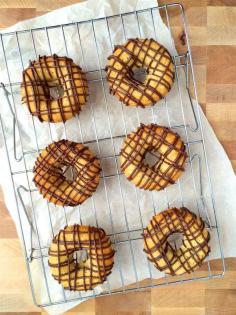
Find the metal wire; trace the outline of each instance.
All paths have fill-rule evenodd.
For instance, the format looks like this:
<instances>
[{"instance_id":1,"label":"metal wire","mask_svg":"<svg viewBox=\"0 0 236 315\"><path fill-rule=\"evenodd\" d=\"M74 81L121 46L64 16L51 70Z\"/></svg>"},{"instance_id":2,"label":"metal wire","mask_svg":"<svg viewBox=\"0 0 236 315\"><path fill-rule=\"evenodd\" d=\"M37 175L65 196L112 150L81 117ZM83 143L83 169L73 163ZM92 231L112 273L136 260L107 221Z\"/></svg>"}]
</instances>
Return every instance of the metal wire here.
<instances>
[{"instance_id":1,"label":"metal wire","mask_svg":"<svg viewBox=\"0 0 236 315\"><path fill-rule=\"evenodd\" d=\"M87 98L95 139L87 141L84 138L84 130L78 117L78 131L81 137L81 142L85 144L96 144L99 156L102 161L113 160L115 164L114 174L107 175L102 167L101 178L105 196L111 230L110 236L116 250L116 268L120 278L120 289L112 290L109 280L102 286L104 290L100 295L111 295L125 292L141 290L148 288L182 282L199 280L219 277L224 274L225 268L222 245L221 244L215 205L205 147L199 109L192 101L190 93L190 80L193 85L194 97L197 102L197 92L193 69L191 50L189 44L187 26L183 6L176 3L92 20L67 24L0 34L0 41L6 68L8 81L0 84L8 104L13 120L13 157L17 163L23 162L23 170L13 170L11 163L11 154L8 149L6 137L4 130L4 124L0 116L1 129L7 154L14 193L20 225L27 267L34 303L40 306L48 306L98 296L95 289L85 297L79 292L76 297L68 297L66 293L62 287L62 297L55 301L51 297L52 293L49 284L44 261L47 257L48 246L43 245L38 229L34 206L34 194L38 193L36 189L32 189L30 182L30 175L33 169L26 164L26 155L39 154L43 148L39 147L34 119L32 117L32 124L36 148L29 150L25 149L22 140L22 131L18 122L16 93L19 93L21 82L12 81L8 65L7 51L4 42L5 38L12 38L16 40L18 55L23 70L24 67L21 48L21 36L26 33L30 36L35 57L37 59L38 51L35 35L38 31L44 33L46 39L45 44L48 48L48 52L52 55L52 48L49 30L56 30L60 32L66 55L70 56L68 45L65 32L66 27L72 26L77 29L77 37L82 59L83 69L85 69L88 76L95 73L98 77L88 80L90 84L100 84L103 95L104 105L107 117L109 136L101 138L98 133L98 128L95 115L95 111L92 105L91 97ZM116 153L115 140L124 138L128 132L127 123L124 106L120 103L123 131L118 136L112 136L112 114L109 109L107 90L107 84L101 59L98 40L96 36L96 23L104 22L108 36L108 44L111 52L115 43L112 40L112 33L110 25L112 19L117 19L122 28L123 40L127 40L127 33L125 21L131 18L135 19L137 23L137 29L139 37L143 37L140 15L144 13L149 15L149 21L152 25L155 38L157 38L157 31L153 15L162 11L166 17L168 30L172 33L170 9L174 8L178 11L187 40L187 50L184 54L173 56L176 72L176 81L179 101L178 105L184 122L173 126L169 110L168 98L164 99L163 115L166 115L166 125L174 129L183 131L189 156L187 171L191 176L191 182L198 213L205 219L208 228L217 235L219 250L222 262L222 270L216 272L211 269L210 260L207 261L208 269L203 276L193 272L192 276L177 278L165 276L163 280L156 283L153 277L152 267L148 259L146 266L150 280L147 286L140 283L138 266L135 259L134 242L142 239L141 234L145 226L141 208L138 189L134 186L134 193L140 227L135 229L130 227L127 215L127 206L125 200L121 174L118 161L119 157ZM121 197L121 207L125 223L123 231L115 231L114 217L108 181L115 178L118 184L117 189ZM80 30L83 25L89 26L91 30L90 36L94 43L97 69L88 70ZM32 276L31 267L33 260L40 261L42 268L42 277L47 294L47 302L43 303L37 299ZM125 287L124 271L122 267L122 258L119 253L119 246L127 246L131 260L131 265L136 285L129 288ZM186 121L179 76L179 73L185 74L186 82L186 90L189 97L189 105L192 112L194 124L190 125ZM31 249L29 254L26 247L24 229L22 221L23 214L31 227ZM183 180L179 179L175 185L178 192L178 196L181 206L185 205ZM210 194L210 201L206 202L204 194L202 175L206 170L208 187ZM20 174L25 174L27 182L27 187L22 185L15 187L14 177ZM110 140L112 147L112 155L101 156L103 143ZM29 196L32 209L32 219L28 214L24 199L25 193ZM94 197L92 197L92 209L96 224L99 227L98 215ZM154 215L157 211L158 207L155 200L155 193L149 193ZM47 210L52 236L54 236L53 223L48 202ZM158 123L155 114L158 110L158 106L151 107L152 122ZM83 216L79 206L77 210L79 223L83 225ZM167 188L164 192L167 207L171 207ZM51 141L53 141L51 123L47 124ZM32 237L33 231L36 235L37 246L32 244ZM67 123L64 123L64 134L66 138L68 134ZM68 220L65 207L63 210L65 222L68 225ZM138 108L136 112L138 122L142 121ZM196 136L193 141L189 139L191 131ZM176 46L173 39L171 43L173 50Z\"/></svg>"}]
</instances>

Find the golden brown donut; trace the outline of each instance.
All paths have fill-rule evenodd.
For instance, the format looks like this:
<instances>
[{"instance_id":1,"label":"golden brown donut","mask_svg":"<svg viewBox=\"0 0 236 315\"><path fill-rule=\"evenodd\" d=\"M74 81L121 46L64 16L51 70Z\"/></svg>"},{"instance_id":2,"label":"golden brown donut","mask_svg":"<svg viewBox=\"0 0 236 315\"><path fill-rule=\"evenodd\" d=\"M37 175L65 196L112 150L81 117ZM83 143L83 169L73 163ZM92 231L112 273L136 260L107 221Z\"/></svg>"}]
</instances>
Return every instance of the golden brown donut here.
<instances>
[{"instance_id":1,"label":"golden brown donut","mask_svg":"<svg viewBox=\"0 0 236 315\"><path fill-rule=\"evenodd\" d=\"M123 45L116 45L112 55L108 59L108 63L106 68L107 74L107 78L110 89L110 93L114 94L120 101L129 106L136 106L145 107L154 104L165 96L170 90L173 84L175 76L175 69L172 58L167 49L153 39L130 39ZM142 68L146 70L147 75L145 81L141 82L134 78L134 71L138 68Z\"/></svg>"},{"instance_id":2,"label":"golden brown donut","mask_svg":"<svg viewBox=\"0 0 236 315\"><path fill-rule=\"evenodd\" d=\"M147 190L162 190L170 184L174 184L175 182L180 176L184 170L184 166L187 156L185 149L185 146L179 135L168 128L154 124L147 125L141 124L138 129L128 135L123 144L120 155L121 170L128 179L130 181L138 187ZM160 156L157 162L151 167L145 162L145 156L147 152L156 152Z\"/></svg>"},{"instance_id":3,"label":"golden brown donut","mask_svg":"<svg viewBox=\"0 0 236 315\"><path fill-rule=\"evenodd\" d=\"M50 202L52 202L57 205L70 206L75 206L84 202L88 198L89 198L96 189L99 182L100 166L100 162L88 148L82 144L66 140L60 140L60 141L52 143L43 150L38 157L33 168L34 176L33 180L40 193ZM72 167L77 176L71 181L67 180L64 174L63 167Z\"/></svg>"},{"instance_id":4,"label":"golden brown donut","mask_svg":"<svg viewBox=\"0 0 236 315\"><path fill-rule=\"evenodd\" d=\"M40 56L38 60L34 61L30 61L29 67L23 71L23 81L21 87L22 102L28 106L29 110L33 116L37 116L40 121L57 122L63 122L71 118L80 112L82 106L86 103L86 99L88 95L88 84L85 75L79 66L73 63L72 59L65 57L60 57L55 54L51 56ZM63 88L62 95L57 95L56 97L52 97L51 88L53 87L59 87Z\"/></svg>"},{"instance_id":5,"label":"golden brown donut","mask_svg":"<svg viewBox=\"0 0 236 315\"><path fill-rule=\"evenodd\" d=\"M175 208L168 209L154 216L145 230L143 235L144 241L144 250L146 253L149 260L154 263L155 267L159 270L171 275L180 275L186 273L190 273L197 269L208 255L210 251L209 240L210 242L210 235L205 226L204 221L186 208L183 207L179 209ZM180 248L174 248L168 241L168 237L175 233L181 233L183 236L183 241Z\"/></svg>"},{"instance_id":6,"label":"golden brown donut","mask_svg":"<svg viewBox=\"0 0 236 315\"><path fill-rule=\"evenodd\" d=\"M103 229L94 227L78 225L73 225L71 226L67 226L54 237L49 249L49 264L52 275L65 289L76 291L85 291L93 289L96 286L103 283L111 272L114 262L114 256L115 252L112 248L110 240ZM88 257L86 261L78 262L74 255L75 252L81 250L86 250Z\"/></svg>"}]
</instances>

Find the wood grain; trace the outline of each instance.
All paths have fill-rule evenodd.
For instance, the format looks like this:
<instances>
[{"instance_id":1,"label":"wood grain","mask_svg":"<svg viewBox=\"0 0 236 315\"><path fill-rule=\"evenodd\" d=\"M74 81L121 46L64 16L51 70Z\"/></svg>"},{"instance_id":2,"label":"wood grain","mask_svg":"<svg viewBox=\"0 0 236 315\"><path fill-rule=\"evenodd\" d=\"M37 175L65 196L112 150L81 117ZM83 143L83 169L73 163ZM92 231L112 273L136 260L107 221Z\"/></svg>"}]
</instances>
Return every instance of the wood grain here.
<instances>
[{"instance_id":1,"label":"wood grain","mask_svg":"<svg viewBox=\"0 0 236 315\"><path fill-rule=\"evenodd\" d=\"M236 0L183 0L182 2L185 7L189 26L191 44L200 102L210 122L236 170L236 36ZM226 259L227 271L224 279L159 288L136 293L106 297L88 301L73 309L67 314L95 315L236 315L236 259ZM0 193L0 267L1 273L0 296L0 314L24 314L37 315L46 313L33 305L21 249L14 225L10 216L4 205L2 194ZM0 29L22 20L43 14L51 10L78 2L77 0L60 0L56 1L40 0L0 0ZM177 16L172 22L174 29L174 34L178 39L178 51L184 50L185 46L183 35L183 29L178 26ZM160 0L161 4L176 2L176 0ZM215 261L214 266L215 270L219 269L219 262Z\"/></svg>"}]
</instances>

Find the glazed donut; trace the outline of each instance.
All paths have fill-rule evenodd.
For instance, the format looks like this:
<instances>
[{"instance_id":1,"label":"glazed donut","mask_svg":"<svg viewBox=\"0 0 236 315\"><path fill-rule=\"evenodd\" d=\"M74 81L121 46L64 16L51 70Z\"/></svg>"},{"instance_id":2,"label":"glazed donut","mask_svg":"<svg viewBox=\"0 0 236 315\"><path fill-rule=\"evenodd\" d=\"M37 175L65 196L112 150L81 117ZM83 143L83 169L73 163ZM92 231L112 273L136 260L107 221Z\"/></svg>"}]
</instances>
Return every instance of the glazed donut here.
<instances>
[{"instance_id":1,"label":"glazed donut","mask_svg":"<svg viewBox=\"0 0 236 315\"><path fill-rule=\"evenodd\" d=\"M84 202L88 198L89 198L96 189L99 183L100 165L99 161L89 149L89 148L79 143L66 140L60 140L49 145L41 152L36 161L33 170L34 176L33 180L40 193L50 202L52 202L57 205L70 206L75 206ZM63 167L70 168L71 166L76 176L72 181L66 179L64 174Z\"/></svg>"},{"instance_id":2,"label":"glazed donut","mask_svg":"<svg viewBox=\"0 0 236 315\"><path fill-rule=\"evenodd\" d=\"M73 63L72 59L65 57L60 57L55 54L51 56L40 56L38 60L34 61L30 61L29 67L23 71L23 80L21 88L22 103L25 103L33 116L37 116L40 121L57 122L64 122L79 113L82 107L85 103L88 95L88 84L84 74L79 66ZM53 87L62 88L62 95L59 95L59 92L53 97L51 92Z\"/></svg>"},{"instance_id":3,"label":"glazed donut","mask_svg":"<svg viewBox=\"0 0 236 315\"><path fill-rule=\"evenodd\" d=\"M107 78L110 89L110 93L115 95L120 101L129 106L136 106L145 107L154 104L165 96L170 90L173 84L175 76L175 69L172 58L167 49L153 39L130 39L123 45L116 45L112 55L108 59L108 63L106 68L107 74ZM146 78L144 83L134 78L134 71L138 68L142 68L146 70Z\"/></svg>"},{"instance_id":4,"label":"glazed donut","mask_svg":"<svg viewBox=\"0 0 236 315\"><path fill-rule=\"evenodd\" d=\"M111 272L114 262L114 256L115 252L112 248L110 240L103 229L94 227L78 225L73 225L71 226L67 226L54 237L49 249L49 258L48 262L51 270L52 276L66 289L76 291L85 291L93 289L96 286L103 283ZM74 253L79 250L86 250L88 257L86 261L78 262L74 255Z\"/></svg>"},{"instance_id":5,"label":"glazed donut","mask_svg":"<svg viewBox=\"0 0 236 315\"><path fill-rule=\"evenodd\" d=\"M138 187L147 190L162 190L170 184L174 184L175 182L180 176L184 170L184 166L187 156L185 150L185 146L179 135L168 128L153 124L147 125L141 124L138 129L128 135L123 144L120 155L121 170L128 179L130 181ZM151 168L145 161L145 156L147 152L157 152L160 157L156 163Z\"/></svg>"},{"instance_id":6,"label":"glazed donut","mask_svg":"<svg viewBox=\"0 0 236 315\"><path fill-rule=\"evenodd\" d=\"M147 255L148 259L153 263L157 269L171 275L179 275L192 272L199 267L210 252L210 248L209 244L210 236L209 232L206 230L204 221L186 208L183 207L179 209L175 208L168 209L162 212L153 217L143 234L144 242L144 251ZM174 248L168 241L168 237L175 233L181 233L183 236L183 241L180 248Z\"/></svg>"}]
</instances>

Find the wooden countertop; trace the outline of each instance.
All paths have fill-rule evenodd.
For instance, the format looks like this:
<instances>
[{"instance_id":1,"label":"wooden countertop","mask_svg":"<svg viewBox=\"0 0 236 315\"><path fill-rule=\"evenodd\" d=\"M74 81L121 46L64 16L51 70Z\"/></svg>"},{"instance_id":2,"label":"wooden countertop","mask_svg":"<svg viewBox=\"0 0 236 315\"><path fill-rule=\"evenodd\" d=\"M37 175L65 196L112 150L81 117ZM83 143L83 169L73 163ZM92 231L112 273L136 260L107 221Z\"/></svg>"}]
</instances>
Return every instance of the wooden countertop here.
<instances>
[{"instance_id":1,"label":"wooden countertop","mask_svg":"<svg viewBox=\"0 0 236 315\"><path fill-rule=\"evenodd\" d=\"M186 0L181 2L185 5L188 21L200 102L218 138L224 147L236 171L236 23L236 0ZM132 293L118 296L106 297L88 301L72 310L67 314L100 315L207 315L236 315L236 259L227 259L227 271L223 280L215 280L148 290L140 293ZM0 268L1 272L0 289L0 314L32 314L37 315L45 313L33 305L22 253L13 222L6 208L1 193L0 198ZM0 29L9 26L21 20L37 16L63 6L79 2L75 0L0 0ZM160 4L176 2L172 0L159 0ZM178 30L180 43L182 30ZM217 268L217 261L214 267Z\"/></svg>"}]
</instances>

